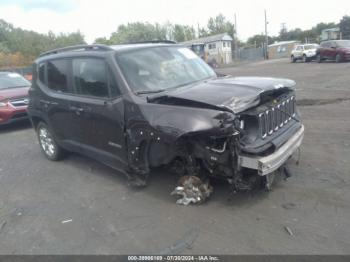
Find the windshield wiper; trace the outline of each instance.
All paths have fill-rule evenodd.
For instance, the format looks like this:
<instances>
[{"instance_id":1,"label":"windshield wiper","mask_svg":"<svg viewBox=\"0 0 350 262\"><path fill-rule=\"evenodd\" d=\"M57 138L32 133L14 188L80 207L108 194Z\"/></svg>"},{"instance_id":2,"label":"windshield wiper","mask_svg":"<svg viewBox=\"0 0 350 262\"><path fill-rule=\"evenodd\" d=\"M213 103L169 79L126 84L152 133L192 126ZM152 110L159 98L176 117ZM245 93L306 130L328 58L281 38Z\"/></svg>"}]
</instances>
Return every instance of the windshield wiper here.
<instances>
[{"instance_id":1,"label":"windshield wiper","mask_svg":"<svg viewBox=\"0 0 350 262\"><path fill-rule=\"evenodd\" d=\"M134 93L138 95L141 94L146 94L159 93L164 91L167 89L160 89L156 90L145 90L137 91Z\"/></svg>"}]
</instances>

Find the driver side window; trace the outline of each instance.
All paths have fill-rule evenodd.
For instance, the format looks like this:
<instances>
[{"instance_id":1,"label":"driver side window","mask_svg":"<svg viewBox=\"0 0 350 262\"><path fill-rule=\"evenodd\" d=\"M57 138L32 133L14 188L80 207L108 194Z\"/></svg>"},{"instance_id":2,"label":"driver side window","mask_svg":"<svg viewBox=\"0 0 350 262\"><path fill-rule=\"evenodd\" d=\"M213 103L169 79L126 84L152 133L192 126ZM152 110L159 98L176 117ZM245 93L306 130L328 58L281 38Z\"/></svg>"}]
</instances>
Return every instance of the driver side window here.
<instances>
[{"instance_id":1,"label":"driver side window","mask_svg":"<svg viewBox=\"0 0 350 262\"><path fill-rule=\"evenodd\" d=\"M106 65L105 61L101 59L89 58L83 58L79 59L73 59L73 78L75 90L76 93L82 95L105 98L109 96L108 83Z\"/></svg>"}]
</instances>

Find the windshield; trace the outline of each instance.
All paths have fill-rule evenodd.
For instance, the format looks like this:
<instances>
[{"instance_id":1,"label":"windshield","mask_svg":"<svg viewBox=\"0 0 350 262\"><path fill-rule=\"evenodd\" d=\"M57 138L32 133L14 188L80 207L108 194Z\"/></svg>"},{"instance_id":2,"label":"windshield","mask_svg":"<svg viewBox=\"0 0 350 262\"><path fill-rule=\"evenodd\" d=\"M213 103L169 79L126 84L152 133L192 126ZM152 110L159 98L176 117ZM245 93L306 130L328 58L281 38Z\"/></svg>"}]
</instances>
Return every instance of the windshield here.
<instances>
[{"instance_id":1,"label":"windshield","mask_svg":"<svg viewBox=\"0 0 350 262\"><path fill-rule=\"evenodd\" d=\"M0 89L4 89L20 87L29 86L32 84L20 75L16 73L0 73Z\"/></svg>"},{"instance_id":2,"label":"windshield","mask_svg":"<svg viewBox=\"0 0 350 262\"><path fill-rule=\"evenodd\" d=\"M318 48L318 45L305 45L304 48L305 50L316 49Z\"/></svg>"},{"instance_id":3,"label":"windshield","mask_svg":"<svg viewBox=\"0 0 350 262\"><path fill-rule=\"evenodd\" d=\"M336 42L337 46L340 47L350 47L350 40L340 40Z\"/></svg>"},{"instance_id":4,"label":"windshield","mask_svg":"<svg viewBox=\"0 0 350 262\"><path fill-rule=\"evenodd\" d=\"M176 46L167 47L162 47L148 48L132 51L118 55L117 59L123 73L131 89L136 93L160 92L169 89L186 85L216 76L215 72L201 59L197 55L187 48Z\"/></svg>"}]
</instances>

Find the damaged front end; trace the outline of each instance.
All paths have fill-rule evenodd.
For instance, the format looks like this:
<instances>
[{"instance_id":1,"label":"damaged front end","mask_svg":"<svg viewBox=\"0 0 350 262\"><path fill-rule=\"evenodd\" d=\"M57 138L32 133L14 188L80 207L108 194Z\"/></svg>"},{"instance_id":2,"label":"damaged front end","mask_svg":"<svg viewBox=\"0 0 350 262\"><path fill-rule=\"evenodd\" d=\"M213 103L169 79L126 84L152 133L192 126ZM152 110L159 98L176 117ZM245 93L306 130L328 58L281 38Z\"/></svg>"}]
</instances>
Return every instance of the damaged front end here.
<instances>
[{"instance_id":1,"label":"damaged front end","mask_svg":"<svg viewBox=\"0 0 350 262\"><path fill-rule=\"evenodd\" d=\"M225 79L205 83L197 90L202 90L202 95L207 91L207 96L195 99L190 96L196 94L196 88L189 93L184 94L178 93L148 97L145 102L139 103L137 107L132 103L126 103L127 127L126 133L129 151L128 158L131 172L144 180L152 167L168 166L181 177L178 185L172 194L183 196L178 202L182 204L203 202L213 192L207 180L211 177L220 178L228 181L234 191L249 190L260 184L269 189L275 173L281 172L287 159L296 151L302 142L304 130L296 106L294 89L290 86L276 83L257 88L243 85L244 79L229 80ZM208 85L216 87L218 92L227 93L227 87L236 88L240 94L239 99L233 97L220 103L210 102ZM243 87L248 89L245 95Z\"/></svg>"}]
</instances>

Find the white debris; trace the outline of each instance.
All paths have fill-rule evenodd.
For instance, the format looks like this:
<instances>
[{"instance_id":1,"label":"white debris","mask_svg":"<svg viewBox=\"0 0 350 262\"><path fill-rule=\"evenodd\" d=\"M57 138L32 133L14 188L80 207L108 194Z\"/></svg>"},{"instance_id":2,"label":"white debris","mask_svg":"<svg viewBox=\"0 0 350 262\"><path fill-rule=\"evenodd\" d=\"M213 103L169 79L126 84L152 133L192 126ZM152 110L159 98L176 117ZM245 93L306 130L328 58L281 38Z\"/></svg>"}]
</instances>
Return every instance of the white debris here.
<instances>
[{"instance_id":1,"label":"white debris","mask_svg":"<svg viewBox=\"0 0 350 262\"><path fill-rule=\"evenodd\" d=\"M64 220L60 223L64 224L67 223L72 222L72 219L67 219L69 220Z\"/></svg>"},{"instance_id":2,"label":"white debris","mask_svg":"<svg viewBox=\"0 0 350 262\"><path fill-rule=\"evenodd\" d=\"M289 235L292 236L294 235L291 229L287 226L283 227L285 228L286 232L288 232Z\"/></svg>"},{"instance_id":3,"label":"white debris","mask_svg":"<svg viewBox=\"0 0 350 262\"><path fill-rule=\"evenodd\" d=\"M178 185L171 194L172 195L179 195L183 197L179 199L176 202L177 204L188 205L191 203L195 204L196 203L201 203L203 202L209 197L213 190L211 186L209 185L209 181L203 182L199 177L193 176L184 176L179 179L178 184Z\"/></svg>"}]
</instances>

